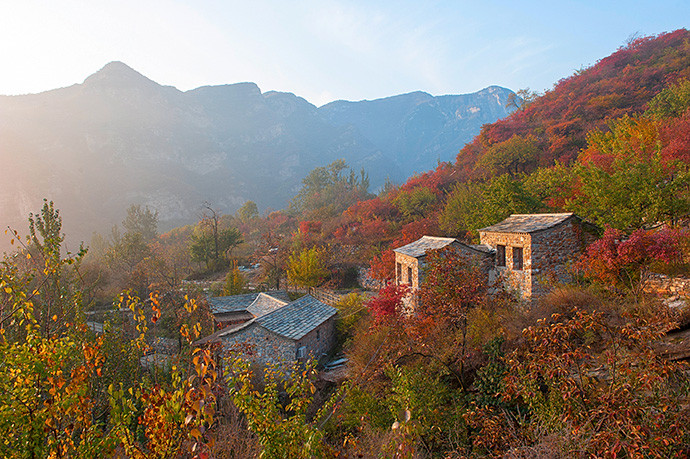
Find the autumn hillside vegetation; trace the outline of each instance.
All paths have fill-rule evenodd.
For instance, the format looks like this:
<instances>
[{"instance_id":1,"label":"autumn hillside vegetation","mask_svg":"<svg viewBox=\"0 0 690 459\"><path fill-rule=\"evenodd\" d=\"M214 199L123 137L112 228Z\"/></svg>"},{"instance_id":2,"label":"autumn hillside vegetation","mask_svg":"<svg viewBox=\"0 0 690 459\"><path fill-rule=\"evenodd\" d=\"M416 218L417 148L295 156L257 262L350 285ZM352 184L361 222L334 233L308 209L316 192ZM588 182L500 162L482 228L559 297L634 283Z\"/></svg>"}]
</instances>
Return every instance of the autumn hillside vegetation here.
<instances>
[{"instance_id":1,"label":"autumn hillside vegetation","mask_svg":"<svg viewBox=\"0 0 690 459\"><path fill-rule=\"evenodd\" d=\"M251 200L232 215L220 215L209 202L200 206L200 222L159 235L156 210L133 204L122 224L107 235L95 235L88 247L66 250L60 213L50 201L29 218L29 235L9 230L16 250L0 263L0 457L267 458L354 457L455 458L689 457L690 451L690 395L687 299L648 291L650 280L690 275L690 33L684 29L631 41L615 53L561 81L542 96L523 91L512 116L485 127L473 142L461 148L455 163L439 163L437 168L372 193L366 171L355 171L339 160L310 172L288 209L261 213ZM570 264L571 283L554 285L549 294L530 303L489 282L484 272L448 249L427 253L425 275L412 310L408 286L394 284L394 248L428 235L456 237L467 242L476 241L477 231L514 213L573 212L601 228L601 237ZM216 330L206 297L285 288L295 297L312 288L347 291L338 304L338 358L347 358L347 366L329 372L314 362L285 371L253 364L240 355L194 344Z\"/></svg>"}]
</instances>

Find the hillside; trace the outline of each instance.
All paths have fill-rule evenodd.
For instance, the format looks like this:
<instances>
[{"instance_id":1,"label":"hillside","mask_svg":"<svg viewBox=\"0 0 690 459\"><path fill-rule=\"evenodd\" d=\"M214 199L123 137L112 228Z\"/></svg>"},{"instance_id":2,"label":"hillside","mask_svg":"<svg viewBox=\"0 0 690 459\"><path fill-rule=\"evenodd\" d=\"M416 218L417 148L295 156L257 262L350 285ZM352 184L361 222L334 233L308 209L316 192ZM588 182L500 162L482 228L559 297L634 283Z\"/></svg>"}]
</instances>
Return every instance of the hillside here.
<instances>
[{"instance_id":1,"label":"hillside","mask_svg":"<svg viewBox=\"0 0 690 459\"><path fill-rule=\"evenodd\" d=\"M88 239L93 231L105 232L122 218L129 203L145 204L158 210L163 228L196 221L202 203L208 201L221 212L232 213L247 200L254 200L261 209L285 207L309 170L343 157L352 168L369 170L372 187L380 186L387 177L400 181L416 170L430 169L440 159L450 158L479 131L481 125L507 115L505 101L512 91L495 87L471 95L434 97L416 93L368 102L338 102L320 109L292 93L263 92L253 83L202 87L184 92L158 84L120 62L113 62L89 77L83 83L38 94L0 97L0 180L4 185L0 193L0 221L15 227L23 227L27 215L46 196L62 208L68 234L77 240ZM378 129L364 129L369 125L368 112L357 107L375 105ZM402 150L397 147L408 142L420 148ZM337 110L345 103L351 110Z\"/></svg>"},{"instance_id":2,"label":"hillside","mask_svg":"<svg viewBox=\"0 0 690 459\"><path fill-rule=\"evenodd\" d=\"M392 252L385 248L406 244L425 234L451 236L472 239L479 228L493 224L513 213L574 211L601 226L611 226L627 233L639 228L654 228L666 221L678 223L690 216L688 160L690 153L687 107L687 79L690 75L690 32L683 29L657 36L638 39L588 68L558 82L552 90L526 103L510 116L482 128L480 134L460 151L454 163L443 163L429 172L413 176L401 186L373 199L361 202L347 210L340 219L324 222L321 238L360 247L360 259L373 259L374 274L383 279L393 276ZM672 114L660 114L649 107L664 107L672 102L676 105Z\"/></svg>"},{"instance_id":3,"label":"hillside","mask_svg":"<svg viewBox=\"0 0 690 459\"><path fill-rule=\"evenodd\" d=\"M458 165L463 166L469 172L491 145L510 139L514 135L522 136L533 135L538 140L540 152L535 165L548 166L556 160L568 163L573 161L586 143L586 133L592 130L604 128L608 120L643 112L648 102L666 86L683 78L690 78L690 32L685 28L653 37L639 38L593 65L557 82L552 89L509 117L485 126L478 137L461 151L457 158Z\"/></svg>"}]
</instances>

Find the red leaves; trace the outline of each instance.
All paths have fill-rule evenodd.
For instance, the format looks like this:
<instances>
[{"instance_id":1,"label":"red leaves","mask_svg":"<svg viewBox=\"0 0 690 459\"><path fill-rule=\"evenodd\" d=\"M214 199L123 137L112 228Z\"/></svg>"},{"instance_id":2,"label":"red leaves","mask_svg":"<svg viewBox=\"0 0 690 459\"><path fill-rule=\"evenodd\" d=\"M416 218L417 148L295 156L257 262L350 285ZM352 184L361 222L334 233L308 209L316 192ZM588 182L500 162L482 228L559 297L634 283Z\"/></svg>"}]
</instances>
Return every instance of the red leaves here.
<instances>
[{"instance_id":1,"label":"red leaves","mask_svg":"<svg viewBox=\"0 0 690 459\"><path fill-rule=\"evenodd\" d=\"M409 287L406 285L396 285L390 282L388 285L380 290L378 295L367 303L367 306L375 318L379 321L396 316L400 312L399 309L401 307L403 298L409 293Z\"/></svg>"},{"instance_id":2,"label":"red leaves","mask_svg":"<svg viewBox=\"0 0 690 459\"><path fill-rule=\"evenodd\" d=\"M655 232L638 229L626 238L622 231L611 228L607 228L602 238L590 245L578 263L578 267L588 278L601 282L632 287L639 278L641 270L647 268L649 264L655 261L666 264L670 264L680 261L682 255L679 247L681 234L678 230L667 229Z\"/></svg>"},{"instance_id":3,"label":"red leaves","mask_svg":"<svg viewBox=\"0 0 690 459\"><path fill-rule=\"evenodd\" d=\"M425 278L421 285L419 295L420 301L419 312L424 315L446 320L457 326L466 319L468 310L483 303L488 289L487 273L461 256L451 247L427 253L425 272Z\"/></svg>"}]
</instances>

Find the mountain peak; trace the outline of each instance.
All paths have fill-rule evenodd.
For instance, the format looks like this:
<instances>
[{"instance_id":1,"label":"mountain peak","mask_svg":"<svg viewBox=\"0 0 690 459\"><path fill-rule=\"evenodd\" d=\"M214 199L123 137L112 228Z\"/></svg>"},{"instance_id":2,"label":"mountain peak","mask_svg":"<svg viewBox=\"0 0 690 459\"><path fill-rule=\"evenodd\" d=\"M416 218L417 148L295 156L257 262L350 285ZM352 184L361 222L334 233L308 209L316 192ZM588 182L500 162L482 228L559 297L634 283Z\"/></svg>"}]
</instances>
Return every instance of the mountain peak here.
<instances>
[{"instance_id":1,"label":"mountain peak","mask_svg":"<svg viewBox=\"0 0 690 459\"><path fill-rule=\"evenodd\" d=\"M85 79L84 85L93 86L101 86L118 87L131 86L139 84L154 85L159 85L122 62L118 61L112 61L95 73Z\"/></svg>"}]
</instances>

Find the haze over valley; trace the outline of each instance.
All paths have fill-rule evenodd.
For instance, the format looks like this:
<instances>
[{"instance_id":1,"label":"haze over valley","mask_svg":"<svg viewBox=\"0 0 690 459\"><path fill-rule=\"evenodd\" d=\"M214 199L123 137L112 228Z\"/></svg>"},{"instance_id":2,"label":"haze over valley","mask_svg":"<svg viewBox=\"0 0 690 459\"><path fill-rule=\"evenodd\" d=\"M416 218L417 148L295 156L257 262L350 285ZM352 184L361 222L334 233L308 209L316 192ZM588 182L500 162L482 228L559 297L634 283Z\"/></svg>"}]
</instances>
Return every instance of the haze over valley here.
<instances>
[{"instance_id":1,"label":"haze over valley","mask_svg":"<svg viewBox=\"0 0 690 459\"><path fill-rule=\"evenodd\" d=\"M223 213L232 213L249 199L257 203L260 210L284 208L299 189L302 179L311 170L341 158L357 172L363 167L369 174L373 192L388 179L400 183L414 173L434 169L439 161L453 161L459 150L477 134L481 126L508 115L507 100L513 91L494 85L472 94L433 96L421 91L368 101L337 101L318 107L291 93L260 90L254 82L203 87L183 92L171 86L162 86L120 62L111 62L80 84L36 94L0 97L0 182L0 221L23 232L28 213L40 207L43 197L56 202L64 217L66 232L73 243L89 239L93 231L108 232L111 226L121 221L128 206L134 202L158 210L162 229L198 221L201 204L207 202Z\"/></svg>"}]
</instances>

